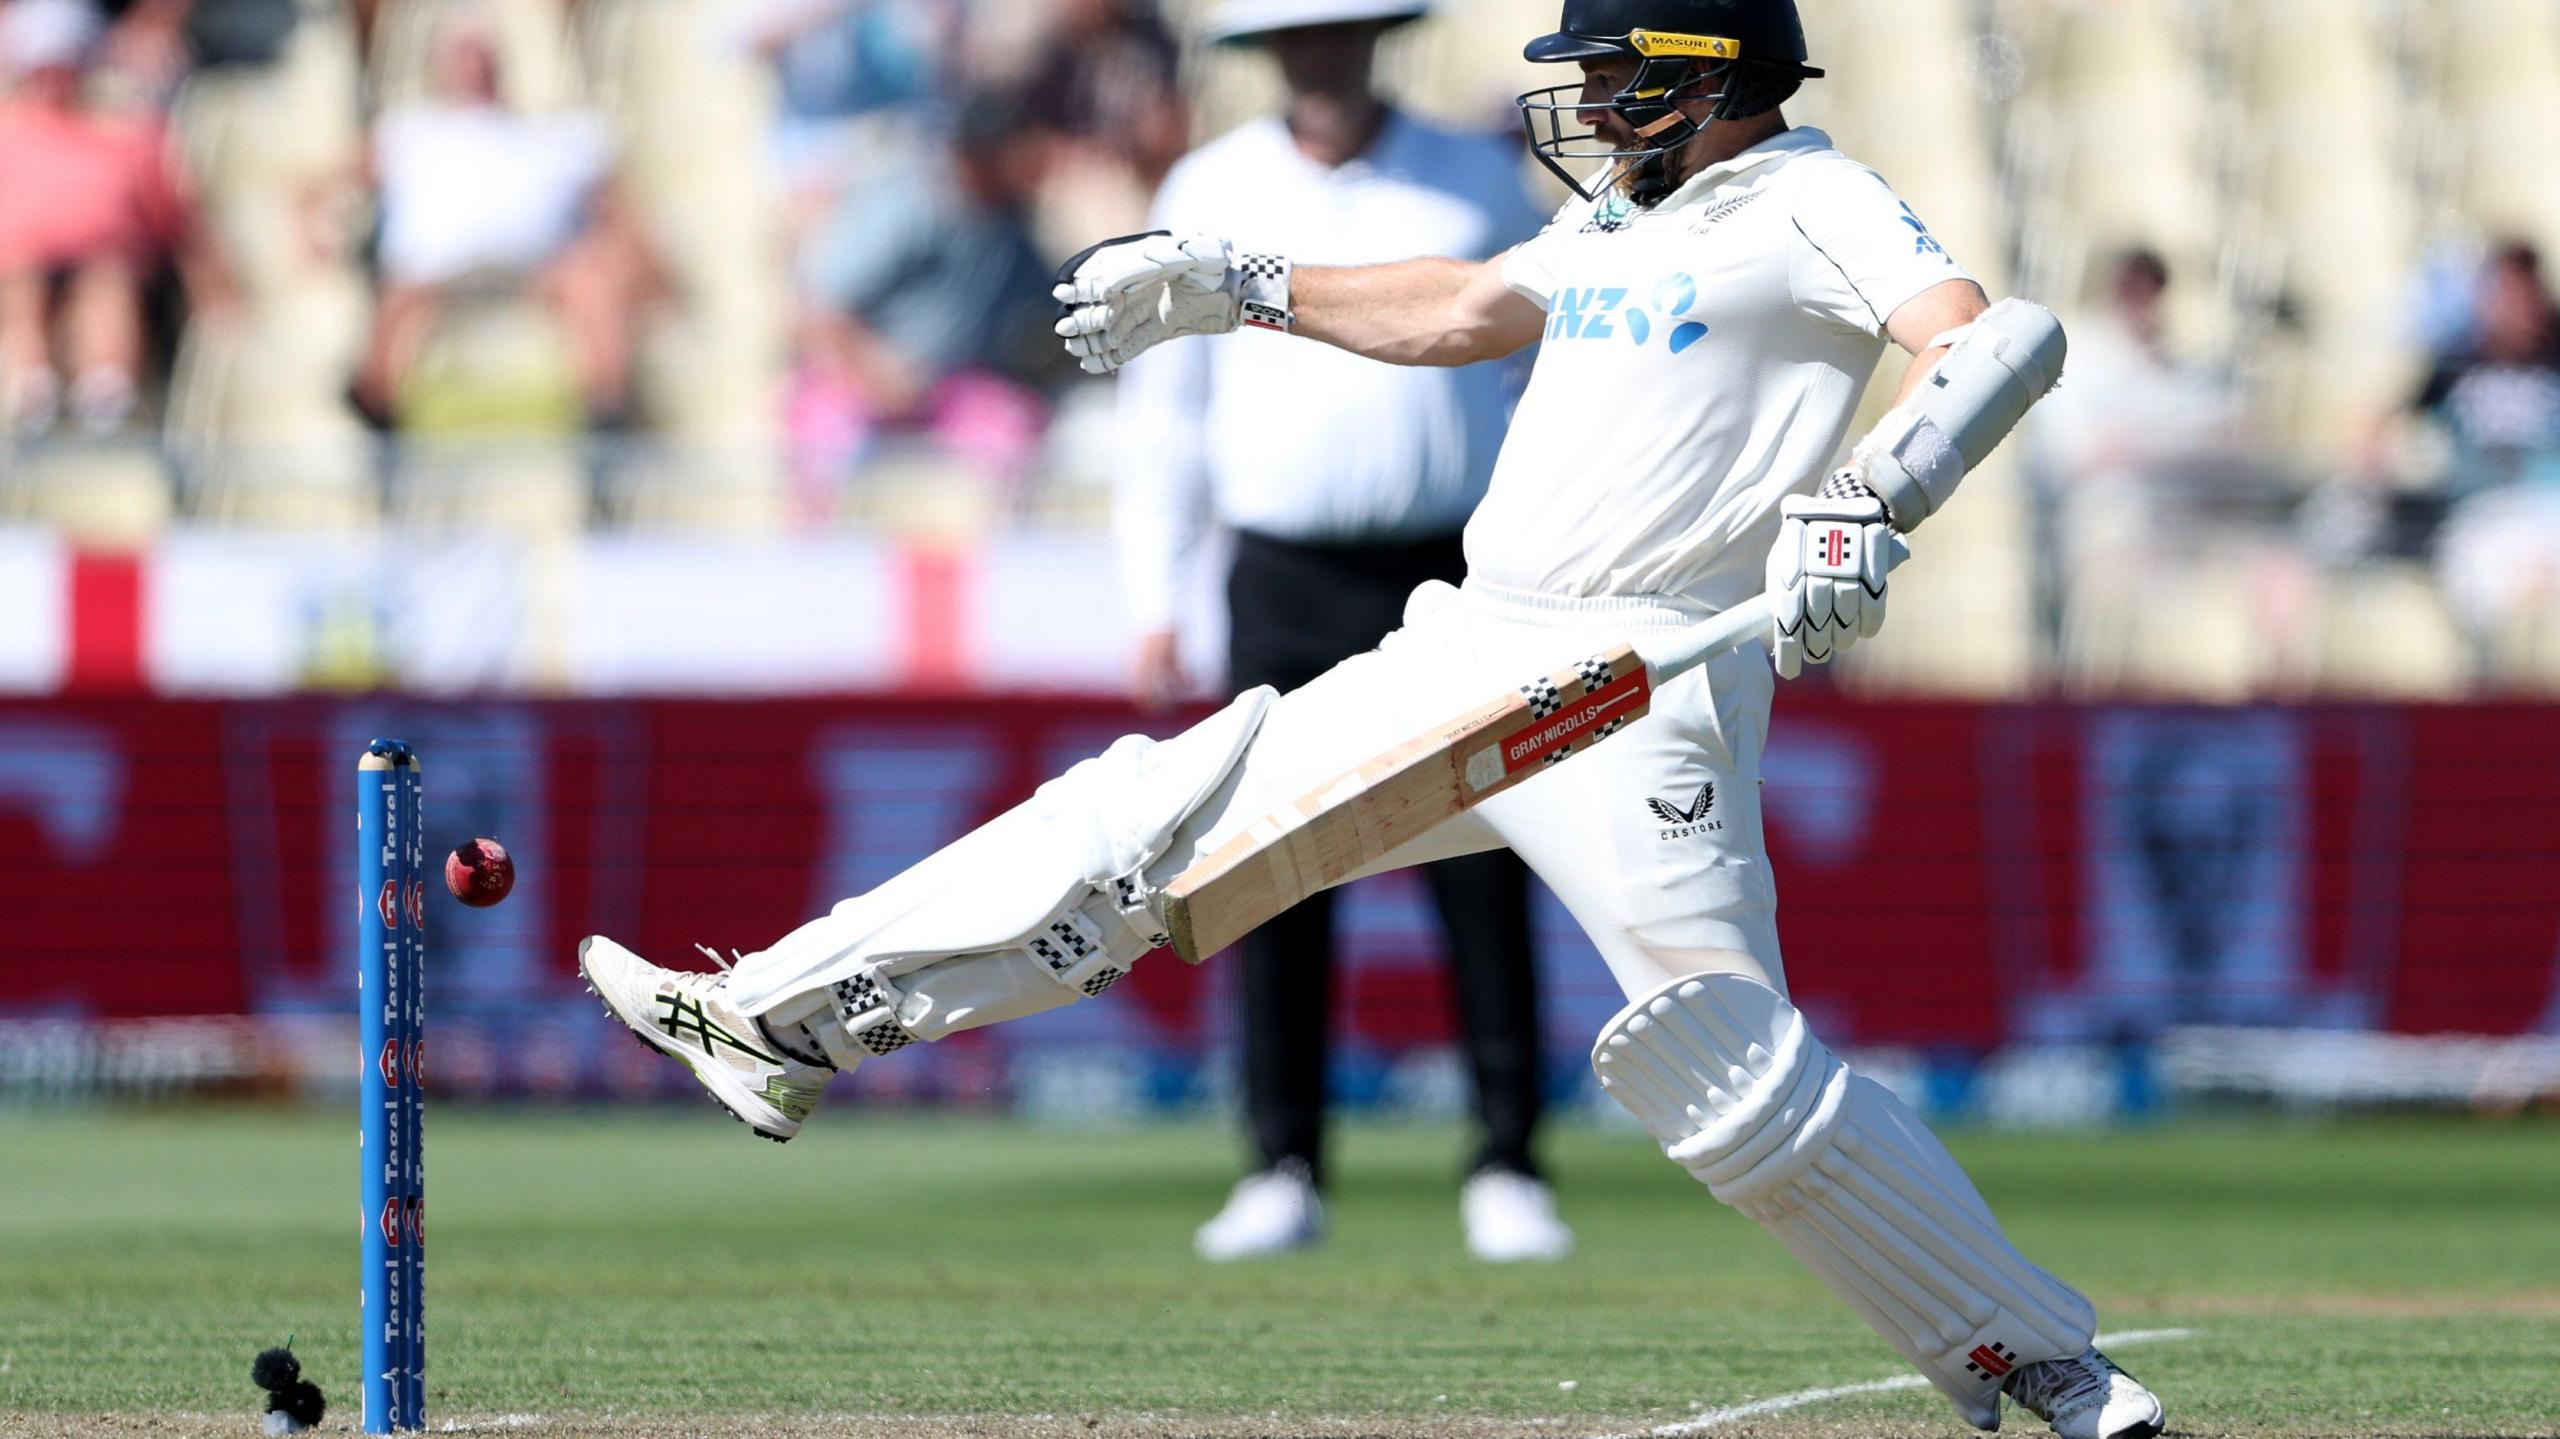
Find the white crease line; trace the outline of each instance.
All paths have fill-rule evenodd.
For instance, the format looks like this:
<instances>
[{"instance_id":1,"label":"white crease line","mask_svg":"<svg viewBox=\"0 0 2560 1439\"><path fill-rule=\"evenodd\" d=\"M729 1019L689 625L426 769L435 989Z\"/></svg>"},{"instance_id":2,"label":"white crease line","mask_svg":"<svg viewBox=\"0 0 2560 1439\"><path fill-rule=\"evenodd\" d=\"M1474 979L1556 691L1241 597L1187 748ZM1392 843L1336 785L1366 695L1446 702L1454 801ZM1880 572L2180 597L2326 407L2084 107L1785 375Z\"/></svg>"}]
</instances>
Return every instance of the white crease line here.
<instances>
[{"instance_id":1,"label":"white crease line","mask_svg":"<svg viewBox=\"0 0 2560 1439\"><path fill-rule=\"evenodd\" d=\"M1881 1380L1847 1385L1810 1389L1704 1412L1687 1421L1660 1426L1634 1434L1601 1436L1597 1439L1680 1439L1740 1420L1791 1410L1844 1397L1928 1387L1928 1380L1919 1374L1904 1374ZM2120 1348L2191 1337L2195 1331L2180 1327L2097 1335L2095 1342L2100 1348Z\"/></svg>"}]
</instances>

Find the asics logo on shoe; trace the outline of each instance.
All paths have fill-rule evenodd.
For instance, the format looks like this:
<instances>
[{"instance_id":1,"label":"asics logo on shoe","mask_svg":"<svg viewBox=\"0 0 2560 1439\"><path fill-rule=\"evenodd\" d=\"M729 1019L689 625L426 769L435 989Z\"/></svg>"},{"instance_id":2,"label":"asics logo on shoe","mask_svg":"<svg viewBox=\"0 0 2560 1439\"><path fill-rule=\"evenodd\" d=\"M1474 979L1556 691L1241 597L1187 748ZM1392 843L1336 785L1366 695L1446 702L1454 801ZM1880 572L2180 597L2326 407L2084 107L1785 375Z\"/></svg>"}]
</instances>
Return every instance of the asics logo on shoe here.
<instances>
[{"instance_id":1,"label":"asics logo on shoe","mask_svg":"<svg viewBox=\"0 0 2560 1439\"><path fill-rule=\"evenodd\" d=\"M783 1063L781 1059L744 1042L724 1026L710 1020L699 1002L681 993L659 992L654 999L668 1011L658 1021L671 1038L683 1039L690 1032L707 1052L716 1044L725 1044L757 1060L778 1066Z\"/></svg>"}]
</instances>

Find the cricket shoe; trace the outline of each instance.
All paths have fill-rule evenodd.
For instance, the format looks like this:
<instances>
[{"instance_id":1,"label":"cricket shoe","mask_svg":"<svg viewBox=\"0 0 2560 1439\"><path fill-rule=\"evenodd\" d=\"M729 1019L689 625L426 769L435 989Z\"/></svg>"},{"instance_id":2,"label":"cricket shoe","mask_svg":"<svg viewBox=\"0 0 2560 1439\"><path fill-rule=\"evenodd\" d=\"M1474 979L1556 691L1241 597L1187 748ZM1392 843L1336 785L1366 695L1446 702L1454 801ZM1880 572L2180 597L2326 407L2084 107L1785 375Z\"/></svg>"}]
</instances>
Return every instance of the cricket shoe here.
<instances>
[{"instance_id":1,"label":"cricket shoe","mask_svg":"<svg viewBox=\"0 0 2560 1439\"><path fill-rule=\"evenodd\" d=\"M1219 1262L1267 1256L1312 1247L1323 1238L1324 1208L1305 1162L1287 1158L1271 1168L1245 1177L1236 1185L1223 1209L1195 1233L1195 1251L1204 1259Z\"/></svg>"},{"instance_id":2,"label":"cricket shoe","mask_svg":"<svg viewBox=\"0 0 2560 1439\"><path fill-rule=\"evenodd\" d=\"M2059 1439L2153 1439L2163 1430L2164 1410L2156 1396L2093 1347L2078 1356L2022 1365L2006 1379L2003 1388L2016 1403L2046 1420Z\"/></svg>"},{"instance_id":3,"label":"cricket shoe","mask_svg":"<svg viewBox=\"0 0 2560 1439\"><path fill-rule=\"evenodd\" d=\"M1534 1177L1497 1166L1488 1166L1467 1179L1460 1192L1460 1211L1468 1249L1477 1260L1494 1263L1559 1261L1571 1252L1575 1240L1571 1230L1558 1217L1551 1188Z\"/></svg>"},{"instance_id":4,"label":"cricket shoe","mask_svg":"<svg viewBox=\"0 0 2560 1439\"><path fill-rule=\"evenodd\" d=\"M794 1136L818 1102L834 1069L786 1054L753 1018L738 1012L727 1000L724 975L672 970L653 965L607 937L593 935L580 943L579 965L590 990L602 1000L608 1012L647 1045L684 1063L722 1106L765 1138L784 1143Z\"/></svg>"}]
</instances>

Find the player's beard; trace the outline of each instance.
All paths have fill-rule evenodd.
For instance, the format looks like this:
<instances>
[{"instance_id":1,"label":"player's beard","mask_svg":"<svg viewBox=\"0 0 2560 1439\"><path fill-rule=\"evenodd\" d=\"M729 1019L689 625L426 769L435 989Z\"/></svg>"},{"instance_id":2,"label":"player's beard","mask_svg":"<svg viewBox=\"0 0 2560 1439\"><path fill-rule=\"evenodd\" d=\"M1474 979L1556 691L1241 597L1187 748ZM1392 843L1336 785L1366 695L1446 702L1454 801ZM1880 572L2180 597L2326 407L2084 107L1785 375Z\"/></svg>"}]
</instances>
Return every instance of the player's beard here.
<instances>
[{"instance_id":1,"label":"player's beard","mask_svg":"<svg viewBox=\"0 0 2560 1439\"><path fill-rule=\"evenodd\" d=\"M1648 160L1630 159L1623 157L1613 161L1611 190L1619 196L1640 207L1646 203L1643 196L1651 191L1650 179L1644 173Z\"/></svg>"},{"instance_id":2,"label":"player's beard","mask_svg":"<svg viewBox=\"0 0 2560 1439\"><path fill-rule=\"evenodd\" d=\"M1680 183L1674 172L1680 150L1674 150L1636 157L1622 151L1620 158L1611 162L1613 175L1610 188L1639 208L1648 208L1670 195Z\"/></svg>"},{"instance_id":3,"label":"player's beard","mask_svg":"<svg viewBox=\"0 0 2560 1439\"><path fill-rule=\"evenodd\" d=\"M1612 144L1618 155L1610 161L1608 189L1640 208L1649 208L1673 192L1680 182L1676 172L1684 144L1662 153L1642 154L1646 148L1623 119L1615 116L1593 128Z\"/></svg>"}]
</instances>

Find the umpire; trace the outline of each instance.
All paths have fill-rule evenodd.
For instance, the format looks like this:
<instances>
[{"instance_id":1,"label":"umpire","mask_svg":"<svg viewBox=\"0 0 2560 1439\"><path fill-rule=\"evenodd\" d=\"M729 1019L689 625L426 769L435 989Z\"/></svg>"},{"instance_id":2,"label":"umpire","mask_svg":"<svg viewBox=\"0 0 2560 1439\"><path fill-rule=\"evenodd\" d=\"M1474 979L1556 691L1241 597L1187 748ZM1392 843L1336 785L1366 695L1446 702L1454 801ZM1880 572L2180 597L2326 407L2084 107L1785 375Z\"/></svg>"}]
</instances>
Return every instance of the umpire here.
<instances>
[{"instance_id":1,"label":"umpire","mask_svg":"<svg viewBox=\"0 0 2560 1439\"><path fill-rule=\"evenodd\" d=\"M1114 520L1126 585L1143 630L1132 678L1141 705L1162 707L1190 689L1178 658L1181 576L1215 519L1233 530L1229 665L1232 684L1294 690L1393 631L1415 585L1462 577L1461 529L1484 491L1508 413L1512 373L1493 365L1453 370L1390 367L1329 348L1232 338L1153 350L1122 372L1123 471ZM1306 263L1365 263L1428 254L1488 258L1533 233L1543 220L1522 191L1517 144L1438 128L1384 102L1373 87L1374 54L1383 33L1424 13L1431 0L1225 0L1205 21L1208 41L1257 47L1276 62L1288 94L1283 114L1250 122L1193 151L1167 175L1151 224L1178 233L1208 232ZM1432 865L1425 872L1445 928L1482 1140L1459 1203L1470 1252L1487 1261L1555 1259L1572 1247L1531 1151L1540 1105L1539 1041L1526 868L1507 850ZM1242 941L1244 1088L1257 1166L1195 1238L1204 1258L1226 1260L1307 1247L1323 1236L1324 1128L1335 899L1325 892Z\"/></svg>"}]
</instances>

